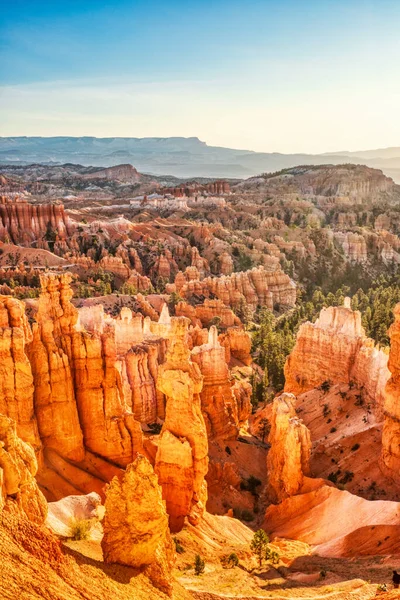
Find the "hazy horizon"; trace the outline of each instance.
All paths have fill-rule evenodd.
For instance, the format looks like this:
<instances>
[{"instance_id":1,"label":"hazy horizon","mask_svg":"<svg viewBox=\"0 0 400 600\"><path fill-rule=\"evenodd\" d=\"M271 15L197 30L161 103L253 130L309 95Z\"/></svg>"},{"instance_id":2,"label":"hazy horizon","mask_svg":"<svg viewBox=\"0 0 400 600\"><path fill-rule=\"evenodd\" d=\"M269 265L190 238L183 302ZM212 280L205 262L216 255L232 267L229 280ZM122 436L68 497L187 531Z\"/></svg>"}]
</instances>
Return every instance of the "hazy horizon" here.
<instances>
[{"instance_id":1,"label":"hazy horizon","mask_svg":"<svg viewBox=\"0 0 400 600\"><path fill-rule=\"evenodd\" d=\"M400 82L398 77L400 53L400 3L393 0L284 1L251 1L246 4L224 0L152 2L116 0L112 6L93 0L83 3L72 0L67 6L18 0L4 8L0 17L1 43L0 90L1 136L188 137L198 137L209 145L265 152L304 153L352 152L400 146Z\"/></svg>"}]
</instances>

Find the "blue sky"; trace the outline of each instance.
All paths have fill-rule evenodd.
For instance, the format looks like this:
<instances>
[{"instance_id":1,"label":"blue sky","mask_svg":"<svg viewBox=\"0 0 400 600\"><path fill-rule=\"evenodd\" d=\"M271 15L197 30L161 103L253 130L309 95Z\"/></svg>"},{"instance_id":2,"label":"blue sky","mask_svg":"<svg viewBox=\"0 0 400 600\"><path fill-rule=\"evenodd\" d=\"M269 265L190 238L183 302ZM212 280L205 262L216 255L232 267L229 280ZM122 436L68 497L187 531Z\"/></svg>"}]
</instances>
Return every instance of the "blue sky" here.
<instances>
[{"instance_id":1,"label":"blue sky","mask_svg":"<svg viewBox=\"0 0 400 600\"><path fill-rule=\"evenodd\" d=\"M71 1L37 2L17 0L3 5L0 17L0 135L197 136L211 144L280 152L352 150L400 144L400 0L259 0L227 1L223 0L149 1Z\"/></svg>"}]
</instances>

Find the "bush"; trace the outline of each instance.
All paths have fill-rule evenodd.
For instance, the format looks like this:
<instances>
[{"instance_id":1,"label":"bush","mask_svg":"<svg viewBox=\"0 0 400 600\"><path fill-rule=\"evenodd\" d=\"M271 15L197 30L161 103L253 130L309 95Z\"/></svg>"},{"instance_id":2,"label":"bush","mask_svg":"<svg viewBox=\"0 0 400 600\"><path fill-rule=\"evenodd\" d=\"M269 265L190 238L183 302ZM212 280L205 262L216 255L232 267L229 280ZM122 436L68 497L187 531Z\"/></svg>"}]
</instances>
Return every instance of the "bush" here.
<instances>
[{"instance_id":1,"label":"bush","mask_svg":"<svg viewBox=\"0 0 400 600\"><path fill-rule=\"evenodd\" d=\"M335 484L337 483L338 476L340 473L340 469L339 471L333 472L330 473L327 478L330 481Z\"/></svg>"},{"instance_id":2,"label":"bush","mask_svg":"<svg viewBox=\"0 0 400 600\"><path fill-rule=\"evenodd\" d=\"M253 538L251 542L250 547L252 551L257 557L259 561L259 566L262 567L262 562L266 557L267 549L268 551L269 537L263 529L259 529L259 530L255 532Z\"/></svg>"},{"instance_id":3,"label":"bush","mask_svg":"<svg viewBox=\"0 0 400 600\"><path fill-rule=\"evenodd\" d=\"M247 491L251 492L251 494L255 496L257 495L256 488L261 485L262 481L252 475L246 479L242 480L240 484L240 489L243 491Z\"/></svg>"},{"instance_id":4,"label":"bush","mask_svg":"<svg viewBox=\"0 0 400 600\"><path fill-rule=\"evenodd\" d=\"M173 539L175 545L175 549L178 554L182 554L186 551L185 550L183 546L180 542L175 536Z\"/></svg>"},{"instance_id":5,"label":"bush","mask_svg":"<svg viewBox=\"0 0 400 600\"><path fill-rule=\"evenodd\" d=\"M239 559L236 553L231 553L231 554L223 556L221 559L221 563L223 567L224 568L228 569L229 568L233 568L239 565Z\"/></svg>"},{"instance_id":6,"label":"bush","mask_svg":"<svg viewBox=\"0 0 400 600\"><path fill-rule=\"evenodd\" d=\"M205 562L201 557L201 556L197 554L195 558L194 569L197 576L201 575L205 570Z\"/></svg>"},{"instance_id":7,"label":"bush","mask_svg":"<svg viewBox=\"0 0 400 600\"><path fill-rule=\"evenodd\" d=\"M147 425L150 430L153 434L157 435L161 432L162 426L162 424L155 422L153 423L148 423Z\"/></svg>"},{"instance_id":8,"label":"bush","mask_svg":"<svg viewBox=\"0 0 400 600\"><path fill-rule=\"evenodd\" d=\"M74 540L85 540L89 537L92 526L92 520L88 519L72 519L70 523L70 531L71 533L70 538Z\"/></svg>"},{"instance_id":9,"label":"bush","mask_svg":"<svg viewBox=\"0 0 400 600\"><path fill-rule=\"evenodd\" d=\"M332 427L330 430L330 433L334 433L338 430L337 429L336 427Z\"/></svg>"},{"instance_id":10,"label":"bush","mask_svg":"<svg viewBox=\"0 0 400 600\"><path fill-rule=\"evenodd\" d=\"M353 452L359 449L360 448L360 444L358 443L357 443L353 445L351 449L352 452L353 450Z\"/></svg>"},{"instance_id":11,"label":"bush","mask_svg":"<svg viewBox=\"0 0 400 600\"><path fill-rule=\"evenodd\" d=\"M319 389L325 393L329 392L330 389L332 384L331 381L327 380L325 380L319 387Z\"/></svg>"},{"instance_id":12,"label":"bush","mask_svg":"<svg viewBox=\"0 0 400 600\"><path fill-rule=\"evenodd\" d=\"M344 476L340 479L339 483L343 485L346 485L347 483L352 481L354 477L354 473L346 470Z\"/></svg>"},{"instance_id":13,"label":"bush","mask_svg":"<svg viewBox=\"0 0 400 600\"><path fill-rule=\"evenodd\" d=\"M270 561L271 563L275 565L279 564L280 560L280 556L278 552L276 551L271 550L268 546L267 548L266 555L266 559Z\"/></svg>"},{"instance_id":14,"label":"bush","mask_svg":"<svg viewBox=\"0 0 400 600\"><path fill-rule=\"evenodd\" d=\"M323 406L323 415L325 419L330 413L331 412L328 404L326 402Z\"/></svg>"}]
</instances>

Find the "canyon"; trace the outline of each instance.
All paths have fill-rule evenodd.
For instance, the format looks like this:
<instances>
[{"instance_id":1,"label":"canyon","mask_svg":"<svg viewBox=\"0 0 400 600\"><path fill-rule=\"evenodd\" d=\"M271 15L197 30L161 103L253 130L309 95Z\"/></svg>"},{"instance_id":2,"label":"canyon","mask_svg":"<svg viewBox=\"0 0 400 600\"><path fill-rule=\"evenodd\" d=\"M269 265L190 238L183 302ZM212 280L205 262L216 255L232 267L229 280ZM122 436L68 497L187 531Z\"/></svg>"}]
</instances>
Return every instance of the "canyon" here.
<instances>
[{"instance_id":1,"label":"canyon","mask_svg":"<svg viewBox=\"0 0 400 600\"><path fill-rule=\"evenodd\" d=\"M178 180L148 176L125 164L114 167L50 166L6 167L0 183L0 559L5 565L0 583L2 598L45 598L163 598L207 600L298 597L367 600L380 592L378 585L388 584L400 558L398 539L400 509L398 399L400 297L398 293L398 187L380 171L357 165L297 167L244 180ZM261 528L269 537L267 557L259 562L251 541Z\"/></svg>"}]
</instances>

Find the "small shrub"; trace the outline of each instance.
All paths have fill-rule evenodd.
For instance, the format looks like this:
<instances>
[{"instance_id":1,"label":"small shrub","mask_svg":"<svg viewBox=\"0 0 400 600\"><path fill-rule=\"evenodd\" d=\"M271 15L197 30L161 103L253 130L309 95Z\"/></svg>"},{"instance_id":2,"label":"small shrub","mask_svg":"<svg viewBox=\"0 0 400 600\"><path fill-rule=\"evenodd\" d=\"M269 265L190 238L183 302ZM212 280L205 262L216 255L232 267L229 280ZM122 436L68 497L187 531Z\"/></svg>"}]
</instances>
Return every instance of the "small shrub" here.
<instances>
[{"instance_id":1,"label":"small shrub","mask_svg":"<svg viewBox=\"0 0 400 600\"><path fill-rule=\"evenodd\" d=\"M228 445L227 447L226 445L225 450L225 452L229 455L231 455L231 450Z\"/></svg>"},{"instance_id":2,"label":"small shrub","mask_svg":"<svg viewBox=\"0 0 400 600\"><path fill-rule=\"evenodd\" d=\"M348 484L346 483L351 482L354 477L354 473L346 470L344 476L340 479L339 483L343 485Z\"/></svg>"},{"instance_id":3,"label":"small shrub","mask_svg":"<svg viewBox=\"0 0 400 600\"><path fill-rule=\"evenodd\" d=\"M339 470L335 472L332 472L329 474L327 479L336 485L338 477L340 474L340 470Z\"/></svg>"},{"instance_id":4,"label":"small shrub","mask_svg":"<svg viewBox=\"0 0 400 600\"><path fill-rule=\"evenodd\" d=\"M353 452L359 449L360 448L360 444L358 443L357 443L353 445L351 449L352 452L353 450Z\"/></svg>"},{"instance_id":5,"label":"small shrub","mask_svg":"<svg viewBox=\"0 0 400 600\"><path fill-rule=\"evenodd\" d=\"M197 576L201 575L205 570L205 562L201 557L201 556L197 554L195 558L194 569Z\"/></svg>"},{"instance_id":6,"label":"small shrub","mask_svg":"<svg viewBox=\"0 0 400 600\"><path fill-rule=\"evenodd\" d=\"M326 393L330 390L332 383L331 385L331 381L327 380L326 379L319 387L319 389L325 393Z\"/></svg>"},{"instance_id":7,"label":"small shrub","mask_svg":"<svg viewBox=\"0 0 400 600\"><path fill-rule=\"evenodd\" d=\"M89 537L92 526L92 521L89 519L72 519L70 525L70 529L71 533L70 537L74 540L85 540Z\"/></svg>"},{"instance_id":8,"label":"small shrub","mask_svg":"<svg viewBox=\"0 0 400 600\"><path fill-rule=\"evenodd\" d=\"M321 569L320 574L320 578L322 579L326 578L327 573L325 569Z\"/></svg>"},{"instance_id":9,"label":"small shrub","mask_svg":"<svg viewBox=\"0 0 400 600\"><path fill-rule=\"evenodd\" d=\"M173 540L175 544L175 549L178 554L182 554L186 551L185 550L183 546L175 536L173 539Z\"/></svg>"},{"instance_id":10,"label":"small shrub","mask_svg":"<svg viewBox=\"0 0 400 600\"><path fill-rule=\"evenodd\" d=\"M241 520L245 521L246 522L250 522L254 520L254 516L253 513L245 509L241 511Z\"/></svg>"},{"instance_id":11,"label":"small shrub","mask_svg":"<svg viewBox=\"0 0 400 600\"><path fill-rule=\"evenodd\" d=\"M334 433L338 430L337 429L336 427L332 427L330 430L330 433Z\"/></svg>"},{"instance_id":12,"label":"small shrub","mask_svg":"<svg viewBox=\"0 0 400 600\"><path fill-rule=\"evenodd\" d=\"M240 489L244 491L250 491L253 495L257 495L256 488L261 485L262 481L252 475L251 475L246 479L242 480L240 484Z\"/></svg>"},{"instance_id":13,"label":"small shrub","mask_svg":"<svg viewBox=\"0 0 400 600\"><path fill-rule=\"evenodd\" d=\"M325 419L330 413L331 412L328 404L326 402L323 407L323 415Z\"/></svg>"},{"instance_id":14,"label":"small shrub","mask_svg":"<svg viewBox=\"0 0 400 600\"><path fill-rule=\"evenodd\" d=\"M224 568L228 569L233 568L239 565L239 559L236 553L231 553L231 554L223 556L221 559L221 563L223 567Z\"/></svg>"},{"instance_id":15,"label":"small shrub","mask_svg":"<svg viewBox=\"0 0 400 600\"><path fill-rule=\"evenodd\" d=\"M155 422L153 423L151 423L147 424L147 425L151 432L157 435L161 432L162 426L162 424Z\"/></svg>"},{"instance_id":16,"label":"small shrub","mask_svg":"<svg viewBox=\"0 0 400 600\"><path fill-rule=\"evenodd\" d=\"M362 398L361 394L358 394L354 397L356 397L355 406L363 406L364 402L363 398Z\"/></svg>"},{"instance_id":17,"label":"small shrub","mask_svg":"<svg viewBox=\"0 0 400 600\"><path fill-rule=\"evenodd\" d=\"M273 565L279 564L280 560L280 556L278 552L273 550L268 546L266 552L266 557L265 555L266 560L269 560Z\"/></svg>"}]
</instances>

